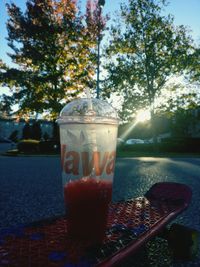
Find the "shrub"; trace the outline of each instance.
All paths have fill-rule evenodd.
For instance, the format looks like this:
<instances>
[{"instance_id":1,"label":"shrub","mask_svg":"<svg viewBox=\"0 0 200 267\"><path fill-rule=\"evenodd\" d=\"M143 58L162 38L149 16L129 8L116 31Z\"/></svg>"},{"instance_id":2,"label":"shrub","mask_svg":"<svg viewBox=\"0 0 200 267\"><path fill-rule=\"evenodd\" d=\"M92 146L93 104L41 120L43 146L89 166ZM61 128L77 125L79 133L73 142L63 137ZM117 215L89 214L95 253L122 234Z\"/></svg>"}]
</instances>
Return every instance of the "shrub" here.
<instances>
[{"instance_id":1,"label":"shrub","mask_svg":"<svg viewBox=\"0 0 200 267\"><path fill-rule=\"evenodd\" d=\"M40 141L39 146L39 151L42 153L60 153L60 145L59 143L52 140L47 140L49 141Z\"/></svg>"},{"instance_id":2,"label":"shrub","mask_svg":"<svg viewBox=\"0 0 200 267\"><path fill-rule=\"evenodd\" d=\"M154 144L134 144L130 145L124 145L121 149L125 150L126 151L136 151L138 152L143 151L141 152L146 151L144 152L149 151L154 151Z\"/></svg>"},{"instance_id":3,"label":"shrub","mask_svg":"<svg viewBox=\"0 0 200 267\"><path fill-rule=\"evenodd\" d=\"M200 138L169 138L165 140L164 139L161 143L153 144L141 144L125 145L125 146L120 149L124 151L149 152L168 152L187 153L191 153L200 152Z\"/></svg>"},{"instance_id":4,"label":"shrub","mask_svg":"<svg viewBox=\"0 0 200 267\"><path fill-rule=\"evenodd\" d=\"M200 152L200 138L168 138L168 139L164 141L160 144L159 145L160 150L166 152L164 151L171 152Z\"/></svg>"},{"instance_id":5,"label":"shrub","mask_svg":"<svg viewBox=\"0 0 200 267\"><path fill-rule=\"evenodd\" d=\"M30 153L38 153L39 151L39 142L38 140L28 139L26 140L21 140L17 145L17 149L18 147L19 152Z\"/></svg>"}]
</instances>

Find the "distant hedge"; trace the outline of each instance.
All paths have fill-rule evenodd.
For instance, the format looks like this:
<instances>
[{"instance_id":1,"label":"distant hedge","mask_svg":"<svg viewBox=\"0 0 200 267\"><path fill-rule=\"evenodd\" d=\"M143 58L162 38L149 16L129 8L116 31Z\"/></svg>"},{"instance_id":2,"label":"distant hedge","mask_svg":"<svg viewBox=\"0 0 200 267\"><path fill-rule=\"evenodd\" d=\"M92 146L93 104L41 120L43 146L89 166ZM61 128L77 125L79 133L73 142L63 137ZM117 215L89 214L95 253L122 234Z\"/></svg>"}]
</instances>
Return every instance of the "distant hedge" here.
<instances>
[{"instance_id":1,"label":"distant hedge","mask_svg":"<svg viewBox=\"0 0 200 267\"><path fill-rule=\"evenodd\" d=\"M41 141L30 139L24 139L26 140L21 140L17 145L17 150L18 148L19 152L30 153L38 153L39 151L39 142Z\"/></svg>"},{"instance_id":2,"label":"distant hedge","mask_svg":"<svg viewBox=\"0 0 200 267\"><path fill-rule=\"evenodd\" d=\"M119 147L118 146L118 150L125 151L148 152L174 152L191 153L200 152L200 138L168 138L161 142L162 143L157 143L156 145L152 144L143 144L123 145ZM19 151L19 152L28 153L42 153L40 154L50 153L54 154L55 153L60 153L60 144L57 142L53 140L43 141L29 139L27 140L23 140L18 143L17 147Z\"/></svg>"},{"instance_id":3,"label":"distant hedge","mask_svg":"<svg viewBox=\"0 0 200 267\"><path fill-rule=\"evenodd\" d=\"M191 153L200 152L200 138L177 138L171 139L173 138L168 138L160 143L154 144L143 144L123 145L125 146L119 148L120 150L127 151L133 151L140 152L138 151L145 152L174 152Z\"/></svg>"},{"instance_id":4,"label":"distant hedge","mask_svg":"<svg viewBox=\"0 0 200 267\"><path fill-rule=\"evenodd\" d=\"M168 138L159 144L159 150L165 152L200 152L200 138Z\"/></svg>"},{"instance_id":5,"label":"distant hedge","mask_svg":"<svg viewBox=\"0 0 200 267\"><path fill-rule=\"evenodd\" d=\"M38 153L36 154L40 153L42 154L49 153L53 154L56 153L60 153L60 144L56 142L51 140L45 141L41 141L30 139L26 139L28 140L22 140L18 143L17 147L19 151L19 152L24 153Z\"/></svg>"},{"instance_id":6,"label":"distant hedge","mask_svg":"<svg viewBox=\"0 0 200 267\"><path fill-rule=\"evenodd\" d=\"M49 141L40 141L39 146L39 151L42 153L59 153L60 151L60 144L52 140L47 140Z\"/></svg>"}]
</instances>

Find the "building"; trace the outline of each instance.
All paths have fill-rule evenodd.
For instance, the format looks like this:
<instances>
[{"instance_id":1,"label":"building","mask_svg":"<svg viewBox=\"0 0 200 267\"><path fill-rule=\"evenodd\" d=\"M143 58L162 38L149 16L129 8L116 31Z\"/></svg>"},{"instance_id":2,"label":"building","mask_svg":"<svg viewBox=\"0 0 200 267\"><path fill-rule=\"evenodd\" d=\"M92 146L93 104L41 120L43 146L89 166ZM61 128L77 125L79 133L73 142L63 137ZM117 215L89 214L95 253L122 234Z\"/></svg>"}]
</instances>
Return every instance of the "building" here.
<instances>
[{"instance_id":1,"label":"building","mask_svg":"<svg viewBox=\"0 0 200 267\"><path fill-rule=\"evenodd\" d=\"M17 131L17 135L18 139L21 139L22 137L22 132L24 127L26 123L26 121L22 119L20 120L19 120L12 118L0 118L0 137L3 138L9 138L11 134L15 131ZM46 132L50 138L53 134L53 123L52 121L42 120L37 120L40 124L40 125L42 132L42 137ZM34 119L33 119L31 119L28 121L31 126L35 121Z\"/></svg>"}]
</instances>

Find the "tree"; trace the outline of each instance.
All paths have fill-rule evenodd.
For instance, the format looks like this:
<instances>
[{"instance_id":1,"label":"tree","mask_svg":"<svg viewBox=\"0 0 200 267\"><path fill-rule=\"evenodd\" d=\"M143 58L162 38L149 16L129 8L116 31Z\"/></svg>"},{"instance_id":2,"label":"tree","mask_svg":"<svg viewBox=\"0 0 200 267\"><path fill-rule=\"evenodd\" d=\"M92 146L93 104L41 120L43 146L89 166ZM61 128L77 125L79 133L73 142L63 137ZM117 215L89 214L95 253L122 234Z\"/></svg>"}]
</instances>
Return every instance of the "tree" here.
<instances>
[{"instance_id":1,"label":"tree","mask_svg":"<svg viewBox=\"0 0 200 267\"><path fill-rule=\"evenodd\" d=\"M29 123L27 122L24 126L22 132L22 139L30 139L31 137L31 128Z\"/></svg>"},{"instance_id":2,"label":"tree","mask_svg":"<svg viewBox=\"0 0 200 267\"><path fill-rule=\"evenodd\" d=\"M197 120L193 113L192 114L192 110L187 110L183 108L179 107L174 113L171 122L171 132L173 137L191 137L192 133L192 130L196 124Z\"/></svg>"},{"instance_id":3,"label":"tree","mask_svg":"<svg viewBox=\"0 0 200 267\"><path fill-rule=\"evenodd\" d=\"M12 102L11 97L5 94L1 94L0 97L0 116L2 117L6 117L10 114L12 110L11 105ZM6 71L7 71L8 67L0 58L0 80L2 76ZM0 83L1 85L1 81ZM3 83L2 85L4 85Z\"/></svg>"},{"instance_id":4,"label":"tree","mask_svg":"<svg viewBox=\"0 0 200 267\"><path fill-rule=\"evenodd\" d=\"M8 117L12 112L12 108L13 98L11 96L4 94L3 93L0 97L0 116L3 117Z\"/></svg>"},{"instance_id":5,"label":"tree","mask_svg":"<svg viewBox=\"0 0 200 267\"><path fill-rule=\"evenodd\" d=\"M129 5L121 4L121 17L123 21L123 26L117 25L112 26L111 31L112 39L107 49L107 54L111 60L106 66L108 73L105 86L105 94L109 94L116 91L123 95L124 99L123 105L122 116L128 118L138 109L150 108L151 112L151 118L154 129L155 103L166 83L171 76L181 74L187 66L188 55L192 53L192 46L193 42L184 26L175 27L173 23L173 17L161 15L162 8L166 5L165 0L158 1L156 0L129 0Z\"/></svg>"},{"instance_id":6,"label":"tree","mask_svg":"<svg viewBox=\"0 0 200 267\"><path fill-rule=\"evenodd\" d=\"M159 108L159 112L169 119L171 123L171 132L172 136L177 137L189 137L195 129L198 124L198 119L195 114L200 104L200 98L197 92L194 87L187 83L186 86L182 86L179 84L171 84L169 89L167 88L171 93L169 97L163 102ZM187 87L187 92L186 90Z\"/></svg>"},{"instance_id":7,"label":"tree","mask_svg":"<svg viewBox=\"0 0 200 267\"><path fill-rule=\"evenodd\" d=\"M42 133L41 127L39 122L37 121L36 121L32 124L31 131L31 135L32 139L39 140L41 139Z\"/></svg>"},{"instance_id":8,"label":"tree","mask_svg":"<svg viewBox=\"0 0 200 267\"><path fill-rule=\"evenodd\" d=\"M60 135L58 123L54 122L53 125L53 127L52 140L58 143L60 142Z\"/></svg>"},{"instance_id":9,"label":"tree","mask_svg":"<svg viewBox=\"0 0 200 267\"><path fill-rule=\"evenodd\" d=\"M191 54L189 58L190 62L189 72L188 70L188 72L190 81L197 83L199 86L200 84L200 63L199 65L200 61L200 46L196 48L192 55Z\"/></svg>"},{"instance_id":10,"label":"tree","mask_svg":"<svg viewBox=\"0 0 200 267\"><path fill-rule=\"evenodd\" d=\"M10 134L9 139L13 142L17 142L18 140L18 130L15 130Z\"/></svg>"},{"instance_id":11,"label":"tree","mask_svg":"<svg viewBox=\"0 0 200 267\"><path fill-rule=\"evenodd\" d=\"M14 63L18 65L18 68L9 68L4 65L1 70L0 77L0 81L2 84L10 87L13 94L11 101L18 104L20 113L27 113L31 111L39 113L48 112L49 116L55 118L65 103L80 94L83 90L93 79L95 72L96 56L95 58L96 32L90 30L96 27L97 21L95 20L97 5L91 9L89 3L87 6L87 11L84 16L79 13L75 0L27 0L25 14L14 4L7 4L7 8L9 16L7 24L8 34L8 45L14 52L9 54Z\"/></svg>"}]
</instances>

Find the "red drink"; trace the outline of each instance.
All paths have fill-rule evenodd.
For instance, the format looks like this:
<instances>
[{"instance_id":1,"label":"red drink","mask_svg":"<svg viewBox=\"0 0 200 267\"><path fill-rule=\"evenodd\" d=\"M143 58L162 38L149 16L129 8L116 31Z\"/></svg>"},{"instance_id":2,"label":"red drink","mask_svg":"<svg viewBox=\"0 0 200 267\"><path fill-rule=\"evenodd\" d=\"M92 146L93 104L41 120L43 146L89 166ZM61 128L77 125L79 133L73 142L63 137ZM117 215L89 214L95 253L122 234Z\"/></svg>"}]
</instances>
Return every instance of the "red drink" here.
<instances>
[{"instance_id":1,"label":"red drink","mask_svg":"<svg viewBox=\"0 0 200 267\"><path fill-rule=\"evenodd\" d=\"M74 238L90 240L95 243L101 242L105 236L106 227L107 221L108 210L108 206L111 200L112 194L112 182L110 181L93 178L83 178L78 180L72 181L68 183L64 186L64 193L66 209L68 221L68 230L70 235Z\"/></svg>"}]
</instances>

